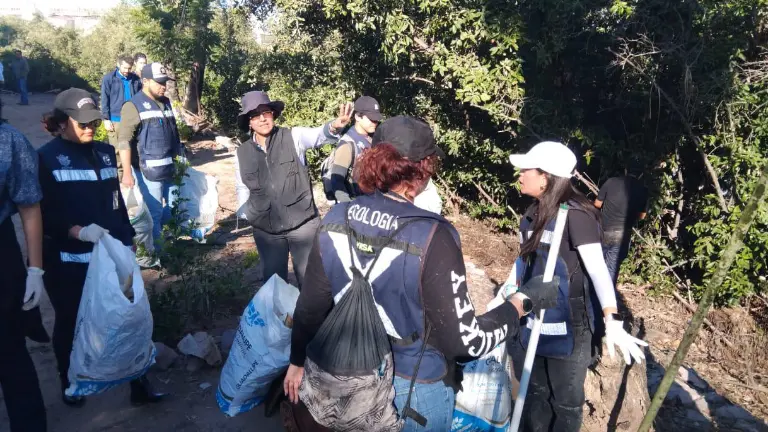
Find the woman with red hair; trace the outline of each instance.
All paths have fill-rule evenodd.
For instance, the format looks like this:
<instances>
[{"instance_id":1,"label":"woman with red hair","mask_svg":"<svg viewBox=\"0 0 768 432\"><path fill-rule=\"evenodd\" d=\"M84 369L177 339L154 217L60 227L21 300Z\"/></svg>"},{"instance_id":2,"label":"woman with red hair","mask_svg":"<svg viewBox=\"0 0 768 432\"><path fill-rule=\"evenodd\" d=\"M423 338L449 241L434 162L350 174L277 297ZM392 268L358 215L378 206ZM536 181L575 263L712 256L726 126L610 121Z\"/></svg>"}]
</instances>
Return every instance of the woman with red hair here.
<instances>
[{"instance_id":1,"label":"woman with red hair","mask_svg":"<svg viewBox=\"0 0 768 432\"><path fill-rule=\"evenodd\" d=\"M284 386L291 402L299 404L299 386L304 375L305 360L310 368L316 358L307 358L307 348L330 312L346 293L354 274L367 274L380 318L391 342L394 371L391 388L369 397L379 401L380 410L351 414L357 403L340 404L331 397L325 407L317 396L307 400L307 388L317 383L306 383L301 388L302 402L294 410L297 419L310 413L317 423L334 430L359 430L359 425L372 425L369 430L384 430L374 426L393 411L405 422L403 430L450 431L456 392L461 386L461 373L456 361L467 361L484 355L509 337L518 337L520 318L535 308L548 308L557 299L557 282L543 283L540 278L532 281L506 302L482 315L476 314L468 293L459 236L452 224L439 215L417 208L413 203L414 197L424 190L431 176L437 172L444 153L437 146L430 127L423 121L410 117L399 116L385 121L373 136L373 147L363 153L355 168L355 177L364 194L351 202L334 206L323 220L310 255L305 280L295 311L290 364ZM419 426L413 415L403 416L407 398L427 428Z\"/></svg>"}]
</instances>

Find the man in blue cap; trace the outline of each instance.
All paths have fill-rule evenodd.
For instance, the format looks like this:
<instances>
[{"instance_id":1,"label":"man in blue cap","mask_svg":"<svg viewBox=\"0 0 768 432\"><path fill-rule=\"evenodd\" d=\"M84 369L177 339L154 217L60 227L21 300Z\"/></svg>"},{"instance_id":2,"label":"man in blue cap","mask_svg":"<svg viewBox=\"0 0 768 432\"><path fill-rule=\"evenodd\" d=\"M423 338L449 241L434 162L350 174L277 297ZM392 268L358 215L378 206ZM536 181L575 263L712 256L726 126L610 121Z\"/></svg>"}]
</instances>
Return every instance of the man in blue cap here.
<instances>
[{"instance_id":1,"label":"man in blue cap","mask_svg":"<svg viewBox=\"0 0 768 432\"><path fill-rule=\"evenodd\" d=\"M276 274L285 280L287 276L289 251L292 257L298 284L302 283L310 250L319 224L318 212L313 197L311 183L306 165L305 151L338 140L340 132L350 123L353 107L351 103L341 105L336 119L322 126L314 128L301 127L285 128L274 125L276 120L285 108L283 101L271 101L266 92L252 91L242 97L242 108L238 118L238 126L244 131L249 131L250 139L239 147L237 153L242 181L251 193L243 209L249 222L253 226L256 245L264 266L263 276L265 280Z\"/></svg>"}]
</instances>

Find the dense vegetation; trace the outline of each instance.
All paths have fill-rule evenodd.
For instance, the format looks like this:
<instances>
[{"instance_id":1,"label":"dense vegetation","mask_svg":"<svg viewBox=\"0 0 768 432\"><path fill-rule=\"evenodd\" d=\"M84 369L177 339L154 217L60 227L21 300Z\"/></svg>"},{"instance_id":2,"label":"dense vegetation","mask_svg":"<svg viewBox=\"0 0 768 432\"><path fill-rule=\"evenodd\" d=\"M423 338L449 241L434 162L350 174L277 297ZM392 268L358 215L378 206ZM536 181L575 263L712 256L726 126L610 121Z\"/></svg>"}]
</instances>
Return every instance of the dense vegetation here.
<instances>
[{"instance_id":1,"label":"dense vegetation","mask_svg":"<svg viewBox=\"0 0 768 432\"><path fill-rule=\"evenodd\" d=\"M465 210L477 218L491 218L502 228L515 228L518 215L529 203L518 195L506 156L548 138L565 142L580 156L579 171L598 185L630 165L640 167L652 193L650 218L639 227L627 273L634 282L662 289L688 285L695 292L710 275L720 251L754 187L760 167L768 163L768 0L692 1L640 0L545 0L541 1L473 0L248 0L232 6L231 2L142 0L139 8L112 13L94 33L86 37L37 24L46 30L32 32L18 22L0 21L0 48L21 46L29 51L31 59L55 66L60 73L31 77L32 88L61 87L80 78L94 87L119 52L143 49L172 66L184 90L180 96L194 112L190 98L200 98L203 113L225 130L231 130L238 109L237 98L248 89L265 89L288 105L283 124L315 124L330 118L338 103L365 94L377 97L388 115L407 113L424 117L434 125L441 144L449 153L440 182L447 197L459 197ZM768 291L765 275L768 262L768 209L762 208L717 299L721 304L739 302L745 295ZM258 47L251 38L251 18L263 18L273 39L268 47Z\"/></svg>"}]
</instances>

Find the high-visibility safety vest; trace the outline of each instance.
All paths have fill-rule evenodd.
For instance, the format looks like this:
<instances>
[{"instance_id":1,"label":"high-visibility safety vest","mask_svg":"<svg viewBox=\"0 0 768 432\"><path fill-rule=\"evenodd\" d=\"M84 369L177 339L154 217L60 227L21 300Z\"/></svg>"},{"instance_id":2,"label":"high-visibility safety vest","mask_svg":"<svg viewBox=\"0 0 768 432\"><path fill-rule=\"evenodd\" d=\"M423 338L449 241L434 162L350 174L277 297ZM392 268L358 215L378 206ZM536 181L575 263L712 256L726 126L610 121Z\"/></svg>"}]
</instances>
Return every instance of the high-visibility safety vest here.
<instances>
[{"instance_id":1,"label":"high-visibility safety vest","mask_svg":"<svg viewBox=\"0 0 768 432\"><path fill-rule=\"evenodd\" d=\"M54 179L53 190L44 190L43 205L43 215L46 255L56 254L61 262L89 264L94 243L86 242L71 238L67 234L67 230L72 226L78 225L84 227L91 224L97 224L107 230L113 236L127 245L132 245L134 231L130 224L125 206L121 196L114 147L106 143L78 144L57 137L39 149L41 171L48 170Z\"/></svg>"},{"instance_id":2,"label":"high-visibility safety vest","mask_svg":"<svg viewBox=\"0 0 768 432\"><path fill-rule=\"evenodd\" d=\"M372 270L369 278L380 317L392 342L395 374L408 379L413 375L424 340L426 317L420 292L422 265L428 245L438 225L442 224L450 230L459 245L459 235L449 222L437 214L420 209L410 203L396 201L377 192L371 195L362 195L352 202L334 205L322 222L318 238L324 269L331 284L335 303L339 302L352 282L352 273L350 268L353 264L366 275L377 249L381 247L385 240L400 224L416 219L396 235L394 241L385 247ZM428 344L418 371L418 380L435 383L445 377L448 367L444 354ZM355 256L351 256L348 240L349 233L345 223L345 212L348 216L351 228L354 232Z\"/></svg>"},{"instance_id":3,"label":"high-visibility safety vest","mask_svg":"<svg viewBox=\"0 0 768 432\"><path fill-rule=\"evenodd\" d=\"M162 97L156 101L147 96L143 91L133 97L130 101L137 109L141 121L137 133L137 147L141 172L149 181L163 181L172 179L175 172L174 157L183 155L175 118L169 98ZM164 106L161 110L158 101Z\"/></svg>"},{"instance_id":4,"label":"high-visibility safety vest","mask_svg":"<svg viewBox=\"0 0 768 432\"><path fill-rule=\"evenodd\" d=\"M536 353L542 357L563 358L570 356L574 348L573 325L589 325L594 332L593 292L588 274L583 274L581 286L573 286L574 276L579 269L580 261L570 269L559 250L554 272L560 279L557 307L546 310ZM554 217L545 227L537 251L525 261L518 259L516 265L518 281L523 285L532 278L543 274L554 232L555 222ZM532 332L533 323L538 310L524 317L525 325L521 325L521 334L520 343L526 348ZM520 223L521 245L532 236L532 221L525 215ZM561 244L561 251L570 247L570 241L564 237L569 234L566 228ZM569 212L585 211L578 206L569 203Z\"/></svg>"}]
</instances>

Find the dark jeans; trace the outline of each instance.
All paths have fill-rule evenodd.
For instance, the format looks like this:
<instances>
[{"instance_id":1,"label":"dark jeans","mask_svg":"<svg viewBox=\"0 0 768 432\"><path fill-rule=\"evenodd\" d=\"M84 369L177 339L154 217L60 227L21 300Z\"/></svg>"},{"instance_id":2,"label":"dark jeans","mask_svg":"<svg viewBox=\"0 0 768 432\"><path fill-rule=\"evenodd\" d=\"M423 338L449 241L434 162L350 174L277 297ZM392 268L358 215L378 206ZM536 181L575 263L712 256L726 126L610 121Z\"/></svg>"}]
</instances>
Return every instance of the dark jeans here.
<instances>
[{"instance_id":1,"label":"dark jeans","mask_svg":"<svg viewBox=\"0 0 768 432\"><path fill-rule=\"evenodd\" d=\"M428 420L426 427L422 427L411 418L406 418L405 423L401 432L434 431L450 431L451 427L456 396L454 390L442 381L432 383L423 383L417 382L411 395L411 407ZM402 416L410 388L411 380L395 376L393 384L396 392L394 403L396 407L398 414Z\"/></svg>"},{"instance_id":2,"label":"dark jeans","mask_svg":"<svg viewBox=\"0 0 768 432\"><path fill-rule=\"evenodd\" d=\"M20 95L20 103L24 105L30 104L29 103L27 85L27 79L25 78L21 78L19 79L18 80L18 84Z\"/></svg>"},{"instance_id":3,"label":"dark jeans","mask_svg":"<svg viewBox=\"0 0 768 432\"><path fill-rule=\"evenodd\" d=\"M263 263L263 277L265 281L275 274L279 275L283 280L287 280L289 251L292 257L293 265L299 287L301 287L308 261L309 256L320 222L320 218L313 218L297 228L280 234L271 234L254 227L254 237L259 255Z\"/></svg>"},{"instance_id":4,"label":"dark jeans","mask_svg":"<svg viewBox=\"0 0 768 432\"><path fill-rule=\"evenodd\" d=\"M614 284L615 285L618 279L618 273L621 265L628 255L630 244L630 236L629 232L621 231L608 231L603 234L603 241L602 245L605 261Z\"/></svg>"},{"instance_id":5,"label":"dark jeans","mask_svg":"<svg viewBox=\"0 0 768 432\"><path fill-rule=\"evenodd\" d=\"M45 259L46 265L46 271L44 275L44 283L55 312L55 321L52 341L62 388L65 389L69 386L68 373L70 362L70 356L73 346L74 335L79 307L88 268L88 263L74 263L70 262L62 263L58 255L58 251L46 249Z\"/></svg>"},{"instance_id":6,"label":"dark jeans","mask_svg":"<svg viewBox=\"0 0 768 432\"><path fill-rule=\"evenodd\" d=\"M0 226L0 256L4 257L3 267L0 273L0 382L10 423L10 429L14 432L28 431L37 432L46 430L46 413L35 367L27 350L22 321L22 305L26 279L26 271L11 219L9 216Z\"/></svg>"},{"instance_id":7,"label":"dark jeans","mask_svg":"<svg viewBox=\"0 0 768 432\"><path fill-rule=\"evenodd\" d=\"M536 356L533 365L521 423L521 430L525 432L577 432L581 429L583 406L585 401L584 384L588 368L592 361L592 334L587 325L574 326L574 351L570 357L559 359ZM517 379L521 377L526 350L517 343L517 348L513 353L513 362Z\"/></svg>"}]
</instances>

